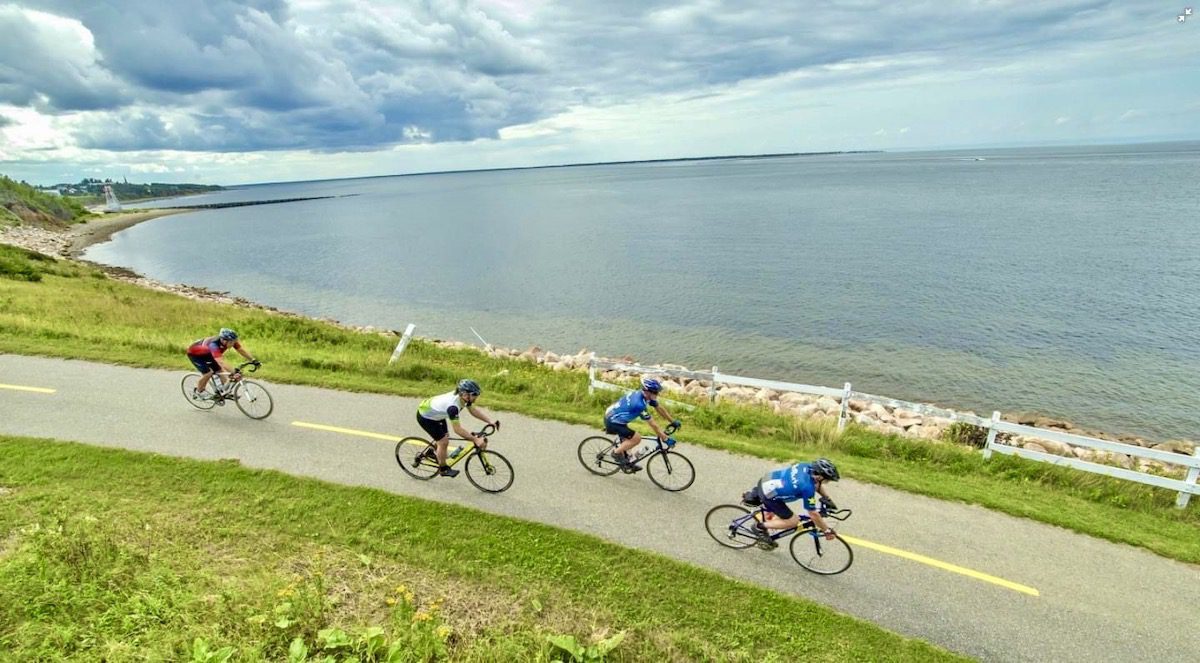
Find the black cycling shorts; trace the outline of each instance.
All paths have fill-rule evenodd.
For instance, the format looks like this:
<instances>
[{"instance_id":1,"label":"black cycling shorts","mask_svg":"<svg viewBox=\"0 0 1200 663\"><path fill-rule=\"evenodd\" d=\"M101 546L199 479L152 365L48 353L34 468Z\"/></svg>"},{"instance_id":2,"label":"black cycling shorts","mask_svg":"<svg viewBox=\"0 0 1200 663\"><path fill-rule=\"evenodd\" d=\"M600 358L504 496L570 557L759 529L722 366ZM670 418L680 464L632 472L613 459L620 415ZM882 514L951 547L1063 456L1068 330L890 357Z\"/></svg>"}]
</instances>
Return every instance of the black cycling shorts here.
<instances>
[{"instance_id":1,"label":"black cycling shorts","mask_svg":"<svg viewBox=\"0 0 1200 663\"><path fill-rule=\"evenodd\" d=\"M786 519L793 517L795 515L785 501L777 499L766 498L761 489L761 485L757 485L748 492L755 498L760 501L762 506L779 518Z\"/></svg>"},{"instance_id":2,"label":"black cycling shorts","mask_svg":"<svg viewBox=\"0 0 1200 663\"><path fill-rule=\"evenodd\" d=\"M621 423L617 423L606 417L604 422L605 424L605 432L608 434L618 435L622 441L632 438L636 433L627 424Z\"/></svg>"},{"instance_id":3,"label":"black cycling shorts","mask_svg":"<svg viewBox=\"0 0 1200 663\"><path fill-rule=\"evenodd\" d=\"M418 423L421 427L431 438L434 443L448 436L448 425L446 420L432 420L422 416L419 412L416 416Z\"/></svg>"}]
</instances>

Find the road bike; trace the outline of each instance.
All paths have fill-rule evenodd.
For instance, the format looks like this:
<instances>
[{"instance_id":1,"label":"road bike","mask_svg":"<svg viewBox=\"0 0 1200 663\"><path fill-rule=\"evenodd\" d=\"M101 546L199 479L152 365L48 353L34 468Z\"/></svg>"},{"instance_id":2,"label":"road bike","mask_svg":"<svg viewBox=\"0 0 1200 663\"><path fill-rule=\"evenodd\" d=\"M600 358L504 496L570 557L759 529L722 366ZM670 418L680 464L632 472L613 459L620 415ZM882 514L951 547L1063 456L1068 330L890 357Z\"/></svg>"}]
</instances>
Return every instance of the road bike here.
<instances>
[{"instance_id":1,"label":"road bike","mask_svg":"<svg viewBox=\"0 0 1200 663\"><path fill-rule=\"evenodd\" d=\"M581 441L577 450L579 461L588 471L601 476L609 476L619 471L631 474L644 464L648 475L654 484L665 490L675 492L684 490L691 486L695 478L694 466L688 458L673 448L677 443L671 436L679 427L671 423L664 430L667 440L654 439L649 449L644 441L642 446L630 451L630 466L624 467L611 457L612 452L621 442L620 436L591 436ZM644 450L640 456L633 456L639 449Z\"/></svg>"},{"instance_id":2,"label":"road bike","mask_svg":"<svg viewBox=\"0 0 1200 663\"><path fill-rule=\"evenodd\" d=\"M228 379L222 378L221 373L214 373L206 386L206 390L197 397L195 387L202 376L198 373L191 373L184 376L181 382L181 389L185 398L193 406L202 410L209 410L217 406L224 406L227 401L233 401L244 414L252 419L261 420L269 416L273 410L273 399L262 383L244 378L243 369L249 366L248 373L256 372L261 365L259 362L247 362L236 366Z\"/></svg>"},{"instance_id":3,"label":"road bike","mask_svg":"<svg viewBox=\"0 0 1200 663\"><path fill-rule=\"evenodd\" d=\"M465 473L470 483L480 490L491 493L499 493L508 489L513 483L514 473L511 463L501 454L490 449L479 449L474 442L451 436L451 440L467 443L448 451L447 465L452 467L461 462L465 463ZM427 439L413 436L404 438L396 444L395 455L397 463L406 474L418 480L428 480L439 475L439 467L436 457L436 446ZM497 426L490 424L472 435L486 438L495 433Z\"/></svg>"},{"instance_id":4,"label":"road bike","mask_svg":"<svg viewBox=\"0 0 1200 663\"><path fill-rule=\"evenodd\" d=\"M853 550L837 533L830 541L816 528L809 516L801 514L798 527L785 530L769 530L773 542L791 535L790 552L795 562L808 571L822 575L836 575L848 569L853 562ZM723 504L712 508L705 516L706 528L711 537L723 546L736 549L743 549L762 544L756 531L756 524L773 515L764 506L744 502L740 504ZM819 510L822 518L844 521L853 513L848 509L833 509L828 502L822 499Z\"/></svg>"}]
</instances>

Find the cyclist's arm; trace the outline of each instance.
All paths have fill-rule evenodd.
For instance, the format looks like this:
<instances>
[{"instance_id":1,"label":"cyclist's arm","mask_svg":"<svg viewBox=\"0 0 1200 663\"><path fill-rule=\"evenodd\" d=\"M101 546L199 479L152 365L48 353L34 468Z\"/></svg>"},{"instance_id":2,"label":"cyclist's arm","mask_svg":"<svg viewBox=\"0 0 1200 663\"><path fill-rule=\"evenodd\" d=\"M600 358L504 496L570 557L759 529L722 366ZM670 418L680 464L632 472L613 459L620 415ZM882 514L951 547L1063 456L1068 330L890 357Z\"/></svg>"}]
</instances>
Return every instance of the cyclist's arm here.
<instances>
[{"instance_id":1,"label":"cyclist's arm","mask_svg":"<svg viewBox=\"0 0 1200 663\"><path fill-rule=\"evenodd\" d=\"M239 344L234 346L238 353L240 354L249 361L256 361L254 357L250 354Z\"/></svg>"},{"instance_id":2,"label":"cyclist's arm","mask_svg":"<svg viewBox=\"0 0 1200 663\"><path fill-rule=\"evenodd\" d=\"M450 420L453 429L457 435L466 440L470 440L478 444L481 438L475 436L463 426L457 418Z\"/></svg>"},{"instance_id":3,"label":"cyclist's arm","mask_svg":"<svg viewBox=\"0 0 1200 663\"><path fill-rule=\"evenodd\" d=\"M659 400L658 405L655 406L656 411L664 418L664 420L669 422L674 421L674 417L667 411L661 400Z\"/></svg>"},{"instance_id":4,"label":"cyclist's arm","mask_svg":"<svg viewBox=\"0 0 1200 663\"><path fill-rule=\"evenodd\" d=\"M482 409L472 405L467 407L468 411L477 419L489 425L494 425L494 421L488 417Z\"/></svg>"},{"instance_id":5,"label":"cyclist's arm","mask_svg":"<svg viewBox=\"0 0 1200 663\"><path fill-rule=\"evenodd\" d=\"M803 497L803 505L807 512L809 517L817 528L828 536L832 529L827 522L821 515L819 511L813 503L811 497Z\"/></svg>"},{"instance_id":6,"label":"cyclist's arm","mask_svg":"<svg viewBox=\"0 0 1200 663\"><path fill-rule=\"evenodd\" d=\"M652 428L656 435L659 440L665 440L666 438L662 430L657 423L653 418L648 418L650 419L646 419L647 424Z\"/></svg>"}]
</instances>

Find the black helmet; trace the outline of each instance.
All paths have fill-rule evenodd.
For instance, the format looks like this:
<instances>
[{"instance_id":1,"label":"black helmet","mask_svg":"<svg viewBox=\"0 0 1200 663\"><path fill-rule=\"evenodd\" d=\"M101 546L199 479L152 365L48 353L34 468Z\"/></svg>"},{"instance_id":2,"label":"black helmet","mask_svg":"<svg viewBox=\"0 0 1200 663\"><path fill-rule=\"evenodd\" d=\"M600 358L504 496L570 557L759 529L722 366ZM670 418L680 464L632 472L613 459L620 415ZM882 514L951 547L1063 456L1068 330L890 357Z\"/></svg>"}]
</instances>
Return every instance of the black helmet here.
<instances>
[{"instance_id":1,"label":"black helmet","mask_svg":"<svg viewBox=\"0 0 1200 663\"><path fill-rule=\"evenodd\" d=\"M824 458L820 458L810 464L812 475L820 476L830 481L837 481L841 478L838 470L832 462Z\"/></svg>"},{"instance_id":2,"label":"black helmet","mask_svg":"<svg viewBox=\"0 0 1200 663\"><path fill-rule=\"evenodd\" d=\"M225 341L230 342L234 342L238 340L238 336L236 332L229 328L222 328L219 332L219 338Z\"/></svg>"},{"instance_id":3,"label":"black helmet","mask_svg":"<svg viewBox=\"0 0 1200 663\"><path fill-rule=\"evenodd\" d=\"M478 397L481 393L481 388L475 381L468 379L463 379L458 382L457 389L460 394L469 394Z\"/></svg>"}]
</instances>

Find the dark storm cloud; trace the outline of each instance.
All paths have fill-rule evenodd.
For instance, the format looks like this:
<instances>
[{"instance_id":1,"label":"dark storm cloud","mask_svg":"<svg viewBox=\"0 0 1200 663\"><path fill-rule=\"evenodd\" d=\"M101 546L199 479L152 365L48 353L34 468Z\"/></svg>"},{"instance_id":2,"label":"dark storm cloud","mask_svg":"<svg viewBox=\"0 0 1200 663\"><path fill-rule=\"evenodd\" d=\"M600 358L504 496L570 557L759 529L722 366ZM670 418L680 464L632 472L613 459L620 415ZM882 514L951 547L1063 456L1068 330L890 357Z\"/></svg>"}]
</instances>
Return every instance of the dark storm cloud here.
<instances>
[{"instance_id":1,"label":"dark storm cloud","mask_svg":"<svg viewBox=\"0 0 1200 663\"><path fill-rule=\"evenodd\" d=\"M679 3L632 1L546 3L528 16L513 16L491 4L449 0L416 3L306 2L80 2L45 0L23 5L59 18L51 20L6 6L0 17L0 102L52 112L103 109L75 125L80 146L118 150L172 149L232 152L276 149L367 150L410 141L457 141L496 136L500 128L552 116L575 104L621 103L665 92L697 96L746 80L825 68L827 81L894 76L936 60L943 67L966 68L995 64L1047 47L1121 38L1155 9L1149 5L1089 0L938 2L850 2L762 3L703 1ZM95 44L68 45L73 26L86 28ZM875 67L837 67L867 60L883 63Z\"/></svg>"}]
</instances>

